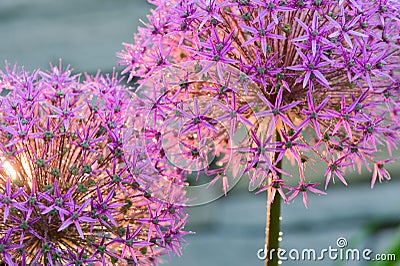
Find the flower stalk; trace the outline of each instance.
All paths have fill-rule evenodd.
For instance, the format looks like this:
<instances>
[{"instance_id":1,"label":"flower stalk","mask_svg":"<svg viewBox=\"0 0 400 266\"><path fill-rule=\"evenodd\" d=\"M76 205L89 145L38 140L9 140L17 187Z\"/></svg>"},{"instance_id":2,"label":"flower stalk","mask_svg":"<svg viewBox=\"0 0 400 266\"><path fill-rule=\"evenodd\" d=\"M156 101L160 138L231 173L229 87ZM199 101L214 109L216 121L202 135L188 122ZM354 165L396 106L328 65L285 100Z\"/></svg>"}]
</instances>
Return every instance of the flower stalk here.
<instances>
[{"instance_id":1,"label":"flower stalk","mask_svg":"<svg viewBox=\"0 0 400 266\"><path fill-rule=\"evenodd\" d=\"M274 179L269 178L268 182L269 187L267 191L267 202L266 227L265 252L266 257L265 266L277 266L279 259L277 255L278 254L279 242L280 223L281 211L281 204L282 198L280 193L275 193L276 188L273 185ZM276 166L278 169L282 169L282 160L280 160ZM278 132L276 132L277 140L280 141L280 136ZM281 179L281 173L277 172L278 178ZM279 153L275 153L275 157L279 157ZM269 200L272 196L274 197L271 203Z\"/></svg>"},{"instance_id":2,"label":"flower stalk","mask_svg":"<svg viewBox=\"0 0 400 266\"><path fill-rule=\"evenodd\" d=\"M279 193L277 193L273 201L267 208L266 231L266 235L265 252L267 252L266 262L266 266L274 266L278 265L278 260L277 253L279 246L279 238L280 226L281 204L281 197ZM273 187L269 188L267 194L272 193ZM274 250L274 252L270 251Z\"/></svg>"}]
</instances>

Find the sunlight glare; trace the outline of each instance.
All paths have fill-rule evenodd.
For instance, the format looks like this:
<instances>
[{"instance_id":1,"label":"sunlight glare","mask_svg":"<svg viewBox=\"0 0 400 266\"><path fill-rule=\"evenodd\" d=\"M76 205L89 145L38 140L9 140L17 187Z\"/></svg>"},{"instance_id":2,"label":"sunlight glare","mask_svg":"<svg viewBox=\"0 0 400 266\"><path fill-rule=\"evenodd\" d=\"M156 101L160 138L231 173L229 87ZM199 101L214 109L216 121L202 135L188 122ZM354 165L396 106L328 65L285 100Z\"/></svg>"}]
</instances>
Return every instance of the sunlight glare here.
<instances>
[{"instance_id":1,"label":"sunlight glare","mask_svg":"<svg viewBox=\"0 0 400 266\"><path fill-rule=\"evenodd\" d=\"M15 170L12 166L8 161L5 161L3 164L3 166L6 172L11 178L11 180L15 180L17 178L17 174Z\"/></svg>"}]
</instances>

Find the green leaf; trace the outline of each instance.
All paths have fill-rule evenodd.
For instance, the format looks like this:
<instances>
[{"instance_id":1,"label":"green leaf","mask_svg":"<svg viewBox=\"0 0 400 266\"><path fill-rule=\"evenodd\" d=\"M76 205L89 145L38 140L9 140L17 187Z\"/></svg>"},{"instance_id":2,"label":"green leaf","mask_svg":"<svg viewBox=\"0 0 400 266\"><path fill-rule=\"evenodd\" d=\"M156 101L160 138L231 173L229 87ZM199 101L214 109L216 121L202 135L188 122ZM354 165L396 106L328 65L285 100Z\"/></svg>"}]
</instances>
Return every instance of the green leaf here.
<instances>
[{"instance_id":1,"label":"green leaf","mask_svg":"<svg viewBox=\"0 0 400 266\"><path fill-rule=\"evenodd\" d=\"M387 258L391 256L395 256L393 261L388 259L384 261L374 261L369 264L369 265L374 266L394 266L399 265L398 256L399 256L400 244L400 227L399 227L396 234L394 236L394 240L391 245L390 245L386 251L378 252L383 255L384 253Z\"/></svg>"}]
</instances>

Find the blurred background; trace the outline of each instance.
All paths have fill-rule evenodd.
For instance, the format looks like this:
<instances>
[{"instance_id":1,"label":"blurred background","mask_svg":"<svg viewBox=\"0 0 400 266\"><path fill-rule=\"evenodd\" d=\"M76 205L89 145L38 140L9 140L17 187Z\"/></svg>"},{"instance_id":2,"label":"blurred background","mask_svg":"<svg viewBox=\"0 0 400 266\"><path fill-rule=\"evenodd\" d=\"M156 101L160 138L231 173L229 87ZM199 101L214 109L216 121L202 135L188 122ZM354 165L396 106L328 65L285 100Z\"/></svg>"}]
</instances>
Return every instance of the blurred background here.
<instances>
[{"instance_id":1,"label":"blurred background","mask_svg":"<svg viewBox=\"0 0 400 266\"><path fill-rule=\"evenodd\" d=\"M4 69L6 59L10 64L18 63L31 71L36 68L48 69L49 63L57 64L60 57L65 65L70 64L76 72L94 73L99 69L103 72L111 72L113 67L117 67L116 52L122 49L122 42L132 42L133 34L140 23L139 19L144 19L151 6L143 0L0 0L0 68ZM300 198L289 205L283 206L282 217L282 247L287 250L294 249L315 249L319 251L330 246L336 248L336 240L340 237L346 238L349 248L370 249L377 253L396 253L396 262L376 263L372 265L400 265L400 185L399 178L400 166L392 164L389 169L392 174L392 181L385 184L377 183L374 189L370 189L370 172L363 176L353 175L347 176L349 186L345 187L340 183L330 185L327 196L309 196L309 209L305 208ZM257 258L257 251L263 247L265 233L266 195L248 191L248 182L243 177L227 196L206 205L189 208L190 216L187 229L197 233L184 238L189 242L184 245L183 258L165 256L166 265L180 266L263 265L262 261ZM284 261L281 265L370 265L365 262L334 262L330 259L323 261ZM313 172L313 179L317 179L324 183L322 167L318 175ZM286 164L288 171L291 167Z\"/></svg>"},{"instance_id":2,"label":"blurred background","mask_svg":"<svg viewBox=\"0 0 400 266\"><path fill-rule=\"evenodd\" d=\"M29 70L37 68L47 69L50 61L57 65L59 58L63 59L64 64L70 64L76 71L95 72L100 69L104 72L109 72L116 65L117 59L115 53L123 48L121 42L131 42L133 34L139 24L139 18L144 19L151 6L145 0L116 0L112 1L100 0L37 0L33 1L25 0L0 0L0 55L1 65L6 60L10 63L17 63L23 65Z\"/></svg>"}]
</instances>

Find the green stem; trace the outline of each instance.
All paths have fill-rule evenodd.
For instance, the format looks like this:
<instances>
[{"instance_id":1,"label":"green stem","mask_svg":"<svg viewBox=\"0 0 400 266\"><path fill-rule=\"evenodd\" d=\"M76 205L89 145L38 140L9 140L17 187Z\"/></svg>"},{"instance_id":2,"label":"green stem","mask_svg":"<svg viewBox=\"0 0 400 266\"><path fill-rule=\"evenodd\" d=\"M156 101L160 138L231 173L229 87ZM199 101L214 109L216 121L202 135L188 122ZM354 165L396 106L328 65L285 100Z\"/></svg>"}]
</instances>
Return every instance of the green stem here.
<instances>
[{"instance_id":1,"label":"green stem","mask_svg":"<svg viewBox=\"0 0 400 266\"><path fill-rule=\"evenodd\" d=\"M278 254L279 242L280 223L281 209L281 198L280 194L276 191L274 198L269 207L268 205L268 201L270 193L272 193L275 188L271 186L267 192L267 206L266 229L266 235L265 250L264 250L266 257L266 266L277 266L279 260L277 254ZM277 163L276 167L282 170L282 160ZM277 131L277 141L280 141L280 136ZM278 171L278 176L281 177L281 175ZM275 159L276 159L278 154L276 154ZM269 183L272 181L269 179Z\"/></svg>"}]
</instances>

